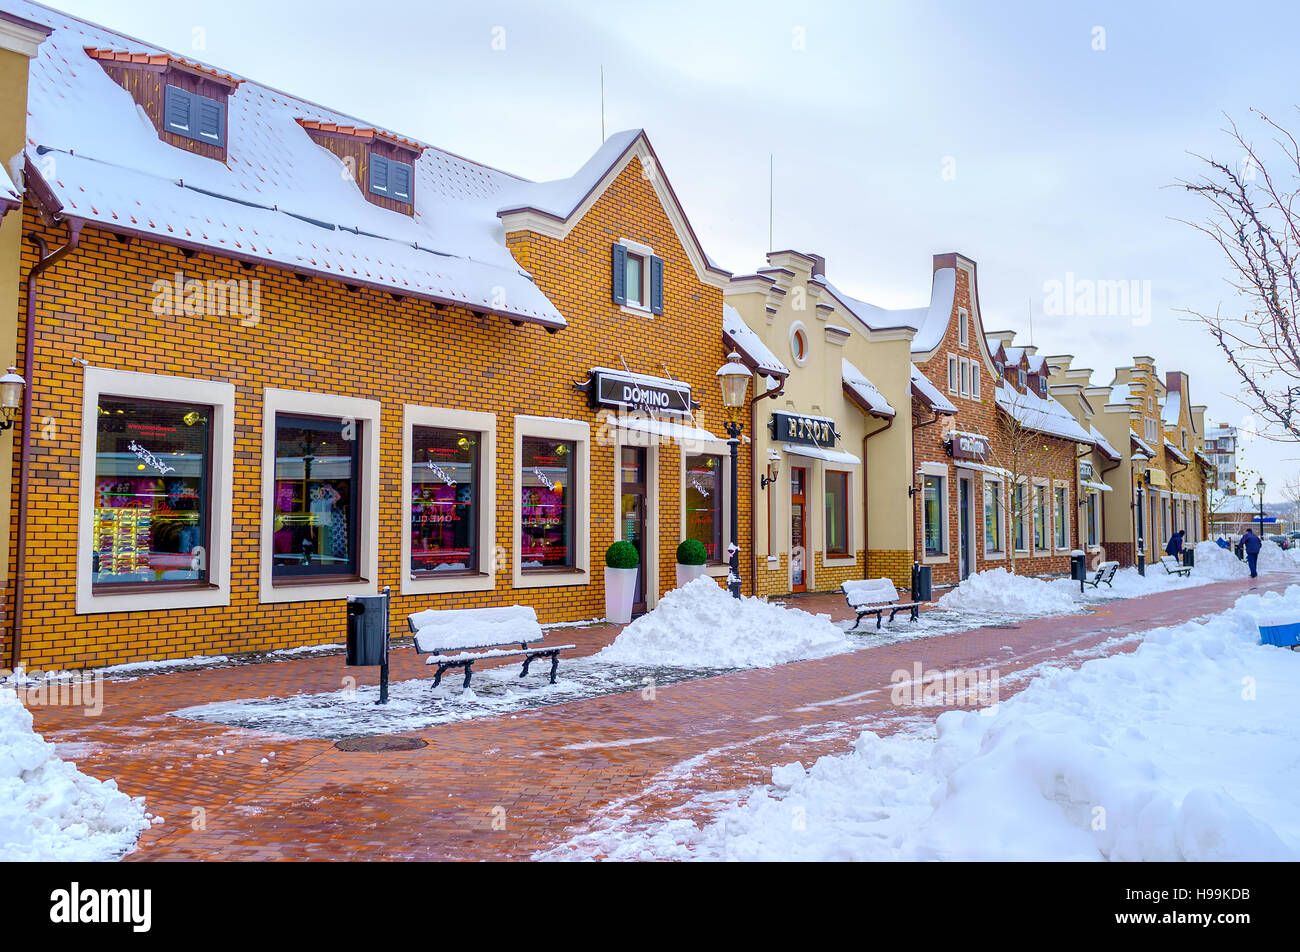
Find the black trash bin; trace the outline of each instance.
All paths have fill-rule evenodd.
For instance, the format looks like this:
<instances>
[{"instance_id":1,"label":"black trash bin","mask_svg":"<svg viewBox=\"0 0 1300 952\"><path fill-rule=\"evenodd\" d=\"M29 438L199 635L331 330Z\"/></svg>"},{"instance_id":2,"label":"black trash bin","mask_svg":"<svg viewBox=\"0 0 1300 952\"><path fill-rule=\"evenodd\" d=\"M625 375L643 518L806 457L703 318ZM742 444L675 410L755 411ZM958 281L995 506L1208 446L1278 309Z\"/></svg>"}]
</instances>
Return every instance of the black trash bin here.
<instances>
[{"instance_id":1,"label":"black trash bin","mask_svg":"<svg viewBox=\"0 0 1300 952\"><path fill-rule=\"evenodd\" d=\"M347 597L347 610L346 664L350 666L382 666L387 664L389 632L388 617L388 598L384 595L361 595Z\"/></svg>"},{"instance_id":2,"label":"black trash bin","mask_svg":"<svg viewBox=\"0 0 1300 952\"><path fill-rule=\"evenodd\" d=\"M1072 580L1082 582L1087 579L1086 554L1079 550L1074 550L1071 554L1070 558L1071 574L1070 576Z\"/></svg>"},{"instance_id":3,"label":"black trash bin","mask_svg":"<svg viewBox=\"0 0 1300 952\"><path fill-rule=\"evenodd\" d=\"M932 566L914 563L912 573L912 601L922 603L932 601Z\"/></svg>"},{"instance_id":4,"label":"black trash bin","mask_svg":"<svg viewBox=\"0 0 1300 952\"><path fill-rule=\"evenodd\" d=\"M1182 550L1183 564L1188 567L1194 567L1195 559L1194 554L1194 550L1190 548L1185 548Z\"/></svg>"}]
</instances>

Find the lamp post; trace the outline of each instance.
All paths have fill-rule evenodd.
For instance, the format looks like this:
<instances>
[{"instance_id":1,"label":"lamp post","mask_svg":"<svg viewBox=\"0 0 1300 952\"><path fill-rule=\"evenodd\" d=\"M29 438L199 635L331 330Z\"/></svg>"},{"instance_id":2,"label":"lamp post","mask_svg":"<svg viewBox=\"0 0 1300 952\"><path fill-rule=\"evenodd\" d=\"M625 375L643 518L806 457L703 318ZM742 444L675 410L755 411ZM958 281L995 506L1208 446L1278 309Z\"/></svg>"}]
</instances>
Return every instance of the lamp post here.
<instances>
[{"instance_id":1,"label":"lamp post","mask_svg":"<svg viewBox=\"0 0 1300 952\"><path fill-rule=\"evenodd\" d=\"M1263 534L1263 528L1265 516L1264 505L1264 498L1266 486L1264 479L1262 477L1257 481L1256 488L1259 492L1260 500L1259 518L1260 530L1259 534L1262 540Z\"/></svg>"},{"instance_id":2,"label":"lamp post","mask_svg":"<svg viewBox=\"0 0 1300 952\"><path fill-rule=\"evenodd\" d=\"M744 405L752 373L741 362L739 354L734 351L728 355L727 363L717 371L726 418L725 424L731 459L730 494L731 504L728 589L737 600L741 597L741 580L739 575L738 516L739 505L738 492L738 451L742 429L740 413Z\"/></svg>"},{"instance_id":3,"label":"lamp post","mask_svg":"<svg viewBox=\"0 0 1300 952\"><path fill-rule=\"evenodd\" d=\"M0 431L10 429L14 424L13 418L22 405L25 380L17 374L16 368L10 367L5 375L0 376Z\"/></svg>"}]
</instances>

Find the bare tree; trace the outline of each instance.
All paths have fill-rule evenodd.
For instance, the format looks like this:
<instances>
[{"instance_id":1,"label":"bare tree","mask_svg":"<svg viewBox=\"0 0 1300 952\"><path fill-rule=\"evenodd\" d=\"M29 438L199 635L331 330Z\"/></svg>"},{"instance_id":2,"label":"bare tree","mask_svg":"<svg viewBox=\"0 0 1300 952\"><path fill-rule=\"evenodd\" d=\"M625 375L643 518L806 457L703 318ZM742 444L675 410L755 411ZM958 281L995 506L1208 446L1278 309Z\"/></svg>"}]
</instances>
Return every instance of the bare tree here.
<instances>
[{"instance_id":1,"label":"bare tree","mask_svg":"<svg viewBox=\"0 0 1300 952\"><path fill-rule=\"evenodd\" d=\"M1209 330L1244 386L1246 398L1238 400L1261 419L1260 435L1280 441L1300 441L1300 332L1296 322L1300 307L1300 224L1295 206L1300 190L1300 144L1287 130L1257 110L1252 110L1269 132L1278 151L1266 159L1230 119L1227 131L1242 158L1233 163L1197 156L1207 166L1201 179L1180 184L1204 198L1212 208L1203 222L1185 222L1215 241L1231 265L1228 281L1242 299L1240 310L1225 315L1222 305L1213 315L1189 310Z\"/></svg>"},{"instance_id":2,"label":"bare tree","mask_svg":"<svg viewBox=\"0 0 1300 952\"><path fill-rule=\"evenodd\" d=\"M1022 519L1033 511L1035 503L1035 489L1031 477L1043 474L1044 462L1050 455L1046 436L1033 426L1033 411L1026 412L1023 406L1019 415L1014 415L999 406L998 419L999 439L992 441L986 460L986 464L1006 472L1001 508L1005 516L1004 529L1006 535L1005 544L1011 573L1016 574L1016 555L1015 532ZM1033 538L1026 538L1026 546L1033 546ZM1032 533L1032 526L1026 525L1026 533ZM1049 497L1044 504L1050 507L1052 502ZM1023 484L1023 492L1016 491Z\"/></svg>"}]
</instances>

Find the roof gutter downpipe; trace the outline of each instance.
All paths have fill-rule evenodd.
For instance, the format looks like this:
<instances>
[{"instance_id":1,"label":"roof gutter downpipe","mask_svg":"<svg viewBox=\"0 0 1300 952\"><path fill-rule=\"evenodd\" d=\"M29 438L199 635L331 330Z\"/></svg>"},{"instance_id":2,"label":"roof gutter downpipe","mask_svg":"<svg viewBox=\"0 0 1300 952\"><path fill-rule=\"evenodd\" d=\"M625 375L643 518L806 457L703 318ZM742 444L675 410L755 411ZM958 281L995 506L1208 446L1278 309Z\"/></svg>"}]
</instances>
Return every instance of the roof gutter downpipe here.
<instances>
[{"instance_id":1,"label":"roof gutter downpipe","mask_svg":"<svg viewBox=\"0 0 1300 952\"><path fill-rule=\"evenodd\" d=\"M30 460L33 393L35 387L36 307L38 280L41 274L59 262L76 248L80 240L82 223L79 219L69 222L69 237L65 244L51 253L43 237L35 232L28 232L26 238L36 246L39 258L28 274L26 303L23 374L25 381L21 427L21 441L17 538L16 543L12 630L11 634L9 667L16 670L21 664L24 586L26 571L28 508L30 489Z\"/></svg>"}]
</instances>

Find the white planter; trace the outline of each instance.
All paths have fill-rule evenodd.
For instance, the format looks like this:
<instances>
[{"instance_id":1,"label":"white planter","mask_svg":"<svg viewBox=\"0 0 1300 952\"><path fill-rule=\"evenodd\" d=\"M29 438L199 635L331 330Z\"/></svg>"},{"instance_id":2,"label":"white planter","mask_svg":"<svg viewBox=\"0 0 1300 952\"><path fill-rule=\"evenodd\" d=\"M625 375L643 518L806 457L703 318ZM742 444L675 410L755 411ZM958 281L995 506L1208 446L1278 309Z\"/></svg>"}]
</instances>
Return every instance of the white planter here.
<instances>
[{"instance_id":1,"label":"white planter","mask_svg":"<svg viewBox=\"0 0 1300 952\"><path fill-rule=\"evenodd\" d=\"M605 599L606 621L612 623L625 624L631 621L632 609L638 572L638 568L616 568L605 566Z\"/></svg>"},{"instance_id":2,"label":"white planter","mask_svg":"<svg viewBox=\"0 0 1300 952\"><path fill-rule=\"evenodd\" d=\"M706 574L707 566L702 564L700 565L688 565L676 563L676 586L680 588L697 578Z\"/></svg>"}]
</instances>

